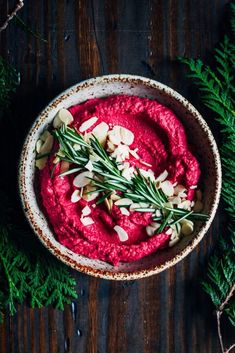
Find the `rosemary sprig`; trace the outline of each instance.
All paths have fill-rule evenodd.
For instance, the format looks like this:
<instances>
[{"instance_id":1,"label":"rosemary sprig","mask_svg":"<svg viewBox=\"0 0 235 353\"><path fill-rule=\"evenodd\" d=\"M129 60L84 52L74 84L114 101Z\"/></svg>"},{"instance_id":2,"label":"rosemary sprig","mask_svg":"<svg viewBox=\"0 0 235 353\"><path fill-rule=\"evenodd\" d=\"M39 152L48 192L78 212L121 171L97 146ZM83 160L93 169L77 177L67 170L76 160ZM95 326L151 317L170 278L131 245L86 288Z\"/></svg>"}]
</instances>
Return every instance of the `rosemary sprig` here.
<instances>
[{"instance_id":1,"label":"rosemary sprig","mask_svg":"<svg viewBox=\"0 0 235 353\"><path fill-rule=\"evenodd\" d=\"M71 174L81 170L86 170L86 166L89 161L92 161L92 166L94 174L90 179L92 185L97 189L88 193L97 192L98 189L103 195L96 203L99 204L109 197L113 191L121 192L124 198L127 198L137 203L143 202L147 206L135 208L135 211L142 212L149 212L153 213L152 220L160 220L155 214L156 210L160 210L167 215L160 226L160 232L172 221L172 216L174 216L174 224L186 218L196 218L200 220L208 219L208 215L196 213L190 211L167 206L168 199L161 189L157 188L156 183L149 178L145 178L137 167L137 169L130 181L121 175L121 172L118 168L118 163L112 158L108 154L97 138L93 135L88 144L84 139L83 136L78 133L75 128L67 127L63 124L60 128L52 132L59 145L59 151L56 156L61 160L65 160L72 164L76 165L76 167L60 175L63 176ZM76 144L80 148L75 148Z\"/></svg>"}]
</instances>

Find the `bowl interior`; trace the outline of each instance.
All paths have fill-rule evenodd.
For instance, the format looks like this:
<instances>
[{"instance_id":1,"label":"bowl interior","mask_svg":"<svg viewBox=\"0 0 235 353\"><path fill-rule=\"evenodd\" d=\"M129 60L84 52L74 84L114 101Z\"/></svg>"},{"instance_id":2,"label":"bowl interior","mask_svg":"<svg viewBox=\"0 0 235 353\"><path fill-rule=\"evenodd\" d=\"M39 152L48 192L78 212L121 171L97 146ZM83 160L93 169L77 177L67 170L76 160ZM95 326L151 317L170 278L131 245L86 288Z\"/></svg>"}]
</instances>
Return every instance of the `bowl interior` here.
<instances>
[{"instance_id":1,"label":"bowl interior","mask_svg":"<svg viewBox=\"0 0 235 353\"><path fill-rule=\"evenodd\" d=\"M219 198L221 177L220 172L220 163L216 144L207 125L193 106L177 93L171 89L157 82L139 77L126 75L111 75L85 81L67 90L50 103L40 115L33 126L24 144L20 166L20 192L24 208L31 225L40 239L46 246L51 251L58 257L69 265L81 271L101 277L116 279L131 279L144 276L158 272L176 263L194 248L201 239L209 227L215 213ZM67 108L75 104L81 103L91 98L97 98L117 94L125 94L154 99L171 108L182 122L186 130L188 141L200 162L202 170L201 182L200 186L203 190L204 212L210 214L210 219L205 223L198 223L193 234L184 238L174 247L159 251L138 261L130 263L121 263L118 268L104 262L90 259L74 253L57 242L51 230L49 225L38 204L34 184L35 175L34 158L35 143L46 126L51 123L57 111L62 108Z\"/></svg>"}]
</instances>

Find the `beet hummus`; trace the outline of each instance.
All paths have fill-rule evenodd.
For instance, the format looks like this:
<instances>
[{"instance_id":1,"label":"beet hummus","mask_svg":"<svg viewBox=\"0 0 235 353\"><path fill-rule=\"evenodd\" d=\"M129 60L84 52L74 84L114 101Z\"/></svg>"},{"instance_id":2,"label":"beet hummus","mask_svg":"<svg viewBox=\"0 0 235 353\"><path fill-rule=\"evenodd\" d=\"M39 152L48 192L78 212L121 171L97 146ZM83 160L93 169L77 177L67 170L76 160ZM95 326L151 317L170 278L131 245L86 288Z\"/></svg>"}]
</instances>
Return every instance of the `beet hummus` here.
<instances>
[{"instance_id":1,"label":"beet hummus","mask_svg":"<svg viewBox=\"0 0 235 353\"><path fill-rule=\"evenodd\" d=\"M171 236L169 231L165 229L162 233L151 234L146 229L151 221L152 212L141 212L122 209L113 202L111 211L105 203L95 204L100 197L89 200L81 195L76 200L76 187L74 183L75 174L60 176L62 162L55 164L54 160L55 156L49 156L44 168L38 172L38 176L40 195L43 210L59 242L74 252L88 257L105 261L115 265L121 262L130 262L138 260L163 248L168 246ZM99 124L103 123L111 129L116 126L123 127L131 131L134 137L128 147L132 151L126 155L125 163L127 163L129 168L139 168L143 171L151 172L156 178L167 170L167 181L172 187L184 186L181 202L192 203L194 198L195 190L199 180L200 172L199 163L192 153L188 144L184 127L173 111L154 100L135 96L119 95L96 99L91 99L83 103L70 107L69 110L73 117L73 121L70 126L80 131L83 125L84 140ZM115 230L115 225L125 231L129 236L121 240ZM81 217L82 212L92 221L84 224ZM89 121L94 118L92 126L86 128L84 122ZM169 197L172 201L178 197L172 193ZM105 141L103 144L106 148L110 148Z\"/></svg>"}]
</instances>

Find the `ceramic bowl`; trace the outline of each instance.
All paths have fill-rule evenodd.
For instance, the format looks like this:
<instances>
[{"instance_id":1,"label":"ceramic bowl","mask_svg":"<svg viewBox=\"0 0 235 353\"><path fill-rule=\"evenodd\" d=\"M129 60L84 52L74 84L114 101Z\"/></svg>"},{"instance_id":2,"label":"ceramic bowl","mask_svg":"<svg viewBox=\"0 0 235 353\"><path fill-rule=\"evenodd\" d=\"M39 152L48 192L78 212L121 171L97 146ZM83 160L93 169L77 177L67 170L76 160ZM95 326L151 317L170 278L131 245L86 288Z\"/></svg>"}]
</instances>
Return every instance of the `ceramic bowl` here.
<instances>
[{"instance_id":1,"label":"ceramic bowl","mask_svg":"<svg viewBox=\"0 0 235 353\"><path fill-rule=\"evenodd\" d=\"M43 244L59 259L71 267L84 273L98 277L115 280L131 280L148 276L158 273L174 265L181 260L194 249L206 233L212 223L219 201L221 186L221 167L219 155L215 140L207 124L199 113L187 100L174 90L156 81L143 77L128 75L108 75L81 82L68 89L57 97L43 110L34 123L24 143L19 168L19 184L22 203L25 214L32 228ZM184 238L174 247L159 251L138 261L130 263L121 263L117 268L103 261L93 260L77 254L66 248L57 241L37 201L36 192L34 182L35 177L34 154L35 144L43 130L51 123L57 111L62 108L67 108L75 104L81 103L91 98L97 98L118 94L124 94L155 99L172 109L177 115L185 127L189 143L196 147L197 155L202 167L202 181L204 204L204 212L208 214L209 218L206 222L197 224L194 233Z\"/></svg>"}]
</instances>

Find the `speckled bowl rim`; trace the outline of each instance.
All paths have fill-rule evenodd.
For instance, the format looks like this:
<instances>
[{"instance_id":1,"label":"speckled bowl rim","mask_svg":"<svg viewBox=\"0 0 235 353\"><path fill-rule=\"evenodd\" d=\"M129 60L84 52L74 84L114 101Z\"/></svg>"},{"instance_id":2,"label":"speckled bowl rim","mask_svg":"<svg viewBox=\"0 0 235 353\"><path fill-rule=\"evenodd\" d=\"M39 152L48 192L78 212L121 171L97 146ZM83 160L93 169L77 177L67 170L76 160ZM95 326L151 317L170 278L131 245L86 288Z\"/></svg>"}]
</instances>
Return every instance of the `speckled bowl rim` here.
<instances>
[{"instance_id":1,"label":"speckled bowl rim","mask_svg":"<svg viewBox=\"0 0 235 353\"><path fill-rule=\"evenodd\" d=\"M51 101L43 111L39 115L33 124L24 142L19 164L19 177L18 175L20 196L24 212L26 217L37 236L47 249L60 260L72 268L86 274L101 278L113 280L134 280L150 276L161 272L175 265L189 254L198 244L202 239L208 230L214 218L219 202L221 190L222 175L220 158L217 146L215 140L209 127L201 115L192 104L187 101L183 96L176 91L166 85L154 80L140 76L125 74L115 74L111 75L106 75L88 79L72 86L64 91ZM214 199L209 218L200 230L189 244L171 259L166 261L160 265L153 266L147 269L142 269L131 272L126 272L122 271L118 272L96 269L90 266L85 266L71 259L65 252L65 246L62 250L57 247L37 225L37 217L31 209L25 210L28 204L27 194L25 184L24 162L27 151L27 143L32 132L40 126L39 122L40 118L50 110L55 108L56 103L72 95L79 90L86 87L95 85L98 83L108 83L112 81L126 81L136 83L140 82L146 86L161 91L177 100L198 122L201 128L206 132L215 161L216 185ZM34 222L31 221L33 218Z\"/></svg>"}]
</instances>

